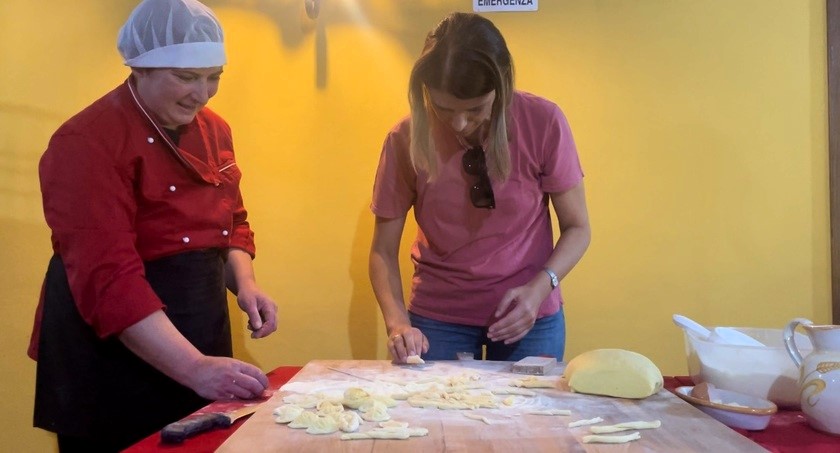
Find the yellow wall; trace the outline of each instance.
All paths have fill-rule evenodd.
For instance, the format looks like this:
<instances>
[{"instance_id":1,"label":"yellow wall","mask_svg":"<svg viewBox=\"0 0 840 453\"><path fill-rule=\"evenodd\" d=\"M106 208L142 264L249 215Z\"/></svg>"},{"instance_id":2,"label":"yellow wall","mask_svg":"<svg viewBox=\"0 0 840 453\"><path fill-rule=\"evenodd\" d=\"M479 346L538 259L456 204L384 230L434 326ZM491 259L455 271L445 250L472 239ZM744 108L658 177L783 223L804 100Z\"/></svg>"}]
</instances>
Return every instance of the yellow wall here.
<instances>
[{"instance_id":1,"label":"yellow wall","mask_svg":"<svg viewBox=\"0 0 840 453\"><path fill-rule=\"evenodd\" d=\"M779 327L796 315L827 323L830 319L824 2L820 1L744 0L673 1L669 0L553 0L540 2L540 12L489 15L505 33L517 64L518 87L546 96L561 105L571 121L585 170L594 240L588 254L563 284L567 300L568 357L595 347L619 347L636 350L652 358L666 374L686 373L681 332L669 321L672 313L683 313L709 325ZM367 207L380 146L387 129L407 111L405 80L426 32L449 10L471 8L468 0L325 0L320 23L302 31L299 0L208 0L226 27L229 58L220 93L210 104L232 124L244 180L243 190L258 240L257 278L280 305L280 329L272 337L258 341L247 339L244 316L234 314L236 355L266 369L321 358L385 358L382 323L367 280L367 254L373 223ZM35 365L24 356L35 304L51 247L41 211L36 166L51 133L61 122L122 81L127 74L114 47L115 35L135 1L65 0L5 0L0 3L0 263L3 371L0 375L0 444L12 451L49 451L52 437L30 426Z\"/></svg>"}]
</instances>

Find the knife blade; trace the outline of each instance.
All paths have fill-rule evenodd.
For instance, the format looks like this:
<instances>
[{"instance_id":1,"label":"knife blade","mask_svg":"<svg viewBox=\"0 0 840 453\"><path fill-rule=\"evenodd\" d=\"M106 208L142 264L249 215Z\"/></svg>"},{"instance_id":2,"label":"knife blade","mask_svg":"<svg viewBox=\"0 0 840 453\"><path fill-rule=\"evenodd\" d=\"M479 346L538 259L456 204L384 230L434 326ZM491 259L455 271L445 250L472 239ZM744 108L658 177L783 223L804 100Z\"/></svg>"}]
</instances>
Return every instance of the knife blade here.
<instances>
[{"instance_id":1,"label":"knife blade","mask_svg":"<svg viewBox=\"0 0 840 453\"><path fill-rule=\"evenodd\" d=\"M226 412L217 412L194 415L165 426L161 431L161 439L163 443L181 443L186 439L199 433L216 428L228 428L238 419L250 415L256 411L262 404L254 404Z\"/></svg>"}]
</instances>

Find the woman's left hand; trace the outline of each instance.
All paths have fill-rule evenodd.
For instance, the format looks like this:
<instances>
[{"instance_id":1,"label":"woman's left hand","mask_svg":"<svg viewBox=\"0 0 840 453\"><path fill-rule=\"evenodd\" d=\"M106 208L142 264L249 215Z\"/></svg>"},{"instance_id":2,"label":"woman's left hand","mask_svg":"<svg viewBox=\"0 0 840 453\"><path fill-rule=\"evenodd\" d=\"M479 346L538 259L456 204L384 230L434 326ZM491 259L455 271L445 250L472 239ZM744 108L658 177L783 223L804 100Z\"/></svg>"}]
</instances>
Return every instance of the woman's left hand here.
<instances>
[{"instance_id":1,"label":"woman's left hand","mask_svg":"<svg viewBox=\"0 0 840 453\"><path fill-rule=\"evenodd\" d=\"M237 295L237 301L240 308L247 314L249 319L248 328L252 331L251 338L261 338L267 336L276 330L277 324L277 308L275 302L266 294L254 285L250 287L240 288Z\"/></svg>"},{"instance_id":2,"label":"woman's left hand","mask_svg":"<svg viewBox=\"0 0 840 453\"><path fill-rule=\"evenodd\" d=\"M536 285L529 284L508 290L500 302L494 315L498 320L488 328L488 338L492 341L502 341L506 344L510 344L520 340L527 334L534 325L541 305L547 293Z\"/></svg>"}]
</instances>

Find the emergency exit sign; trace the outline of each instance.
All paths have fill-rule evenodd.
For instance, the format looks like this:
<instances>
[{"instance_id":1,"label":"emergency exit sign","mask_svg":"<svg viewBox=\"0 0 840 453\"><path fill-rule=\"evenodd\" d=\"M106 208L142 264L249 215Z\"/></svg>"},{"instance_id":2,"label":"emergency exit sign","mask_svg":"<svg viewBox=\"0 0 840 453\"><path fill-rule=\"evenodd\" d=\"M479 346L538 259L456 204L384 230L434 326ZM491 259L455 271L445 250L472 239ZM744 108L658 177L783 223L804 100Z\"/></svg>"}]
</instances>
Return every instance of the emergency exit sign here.
<instances>
[{"instance_id":1,"label":"emergency exit sign","mask_svg":"<svg viewBox=\"0 0 840 453\"><path fill-rule=\"evenodd\" d=\"M538 0L473 0L473 8L475 12L515 11L536 11L538 8Z\"/></svg>"}]
</instances>

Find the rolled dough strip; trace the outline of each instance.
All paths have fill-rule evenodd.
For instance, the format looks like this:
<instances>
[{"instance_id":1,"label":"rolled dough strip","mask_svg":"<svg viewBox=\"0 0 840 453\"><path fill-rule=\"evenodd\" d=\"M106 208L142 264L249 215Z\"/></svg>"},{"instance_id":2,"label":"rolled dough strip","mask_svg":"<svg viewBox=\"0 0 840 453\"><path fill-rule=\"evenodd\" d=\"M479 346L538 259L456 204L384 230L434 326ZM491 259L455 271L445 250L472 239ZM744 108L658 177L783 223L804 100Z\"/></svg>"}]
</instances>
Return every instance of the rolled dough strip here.
<instances>
[{"instance_id":1,"label":"rolled dough strip","mask_svg":"<svg viewBox=\"0 0 840 453\"><path fill-rule=\"evenodd\" d=\"M625 443L640 439L641 437L638 431L630 434L624 435L591 435L583 436L582 440L585 443L610 443L612 444Z\"/></svg>"},{"instance_id":2,"label":"rolled dough strip","mask_svg":"<svg viewBox=\"0 0 840 453\"><path fill-rule=\"evenodd\" d=\"M408 439L410 435L406 428L402 430L384 431L377 431L373 430L362 433L346 433L341 435L341 440L379 439Z\"/></svg>"},{"instance_id":3,"label":"rolled dough strip","mask_svg":"<svg viewBox=\"0 0 840 453\"><path fill-rule=\"evenodd\" d=\"M495 424L496 422L487 418L487 417L478 414L468 413L464 413L464 416L470 419L481 421L489 425Z\"/></svg>"},{"instance_id":4,"label":"rolled dough strip","mask_svg":"<svg viewBox=\"0 0 840 453\"><path fill-rule=\"evenodd\" d=\"M600 417L594 417L596 418L575 421L568 424L568 427L571 428L588 425L599 423L605 421Z\"/></svg>"},{"instance_id":5,"label":"rolled dough strip","mask_svg":"<svg viewBox=\"0 0 840 453\"><path fill-rule=\"evenodd\" d=\"M658 420L653 421L640 421L626 422L613 425L599 426L594 426L590 427L590 432L598 434L611 433L636 429L652 429L659 428L662 423Z\"/></svg>"},{"instance_id":6,"label":"rolled dough strip","mask_svg":"<svg viewBox=\"0 0 840 453\"><path fill-rule=\"evenodd\" d=\"M341 440L375 439L406 439L410 437L419 437L428 435L428 429L424 428L375 428L363 433L349 433L341 435Z\"/></svg>"},{"instance_id":7,"label":"rolled dough strip","mask_svg":"<svg viewBox=\"0 0 840 453\"><path fill-rule=\"evenodd\" d=\"M571 410L555 409L548 409L546 410L536 410L528 412L528 414L535 415L560 415L567 416L571 415Z\"/></svg>"}]
</instances>

